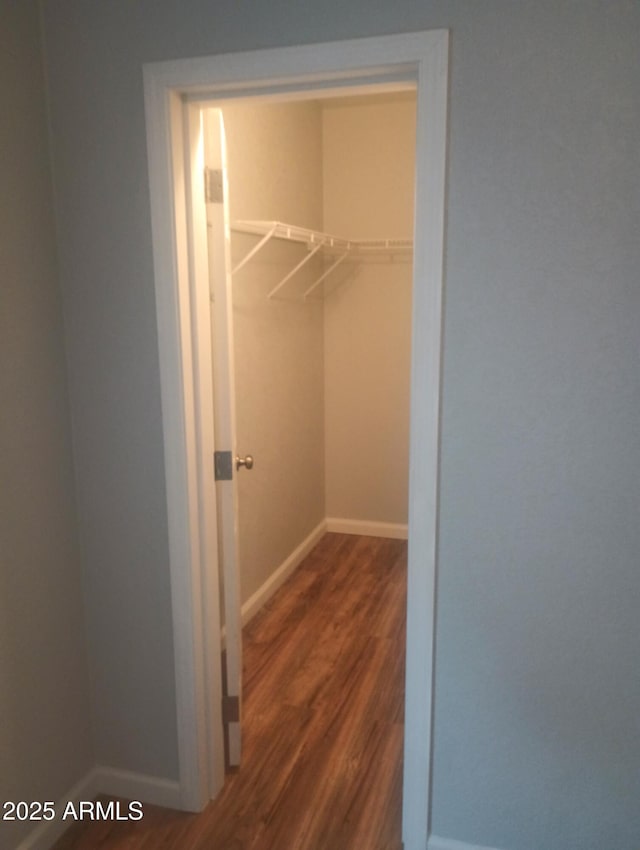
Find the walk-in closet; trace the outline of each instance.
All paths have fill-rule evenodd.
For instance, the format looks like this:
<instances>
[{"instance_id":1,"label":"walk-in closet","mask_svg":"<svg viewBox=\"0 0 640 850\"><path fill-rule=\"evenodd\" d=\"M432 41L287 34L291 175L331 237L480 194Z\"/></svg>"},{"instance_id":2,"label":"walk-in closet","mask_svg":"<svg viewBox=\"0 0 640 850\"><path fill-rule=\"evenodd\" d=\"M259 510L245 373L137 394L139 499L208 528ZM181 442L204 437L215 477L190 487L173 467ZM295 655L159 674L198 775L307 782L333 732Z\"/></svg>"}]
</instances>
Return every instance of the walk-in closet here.
<instances>
[{"instance_id":1,"label":"walk-in closet","mask_svg":"<svg viewBox=\"0 0 640 850\"><path fill-rule=\"evenodd\" d=\"M246 805L254 812L251 829L265 821L264 846L320 847L330 829L338 846L399 847L403 732L413 234L415 95L408 91L286 101L244 100L219 105L203 114L216 445L230 440L233 452L219 452L218 537L226 642L224 715L228 763L240 769L228 781L210 819L211 837L226 847L238 839ZM217 405L216 381L232 388ZM220 415L230 397L232 413Z\"/></svg>"},{"instance_id":2,"label":"walk-in closet","mask_svg":"<svg viewBox=\"0 0 640 850\"><path fill-rule=\"evenodd\" d=\"M409 91L285 102L233 101L222 107L227 146L233 306L237 447L240 454L254 457L254 469L240 471L237 478L241 596L245 620L268 598L274 573L321 530L403 538L407 525L408 451L415 128L415 94Z\"/></svg>"},{"instance_id":3,"label":"walk-in closet","mask_svg":"<svg viewBox=\"0 0 640 850\"><path fill-rule=\"evenodd\" d=\"M143 848L152 828L165 846L206 850L271 850L275 848L401 850L408 480L415 122L415 95L405 91L282 102L239 100L217 105L214 122L202 121L206 164L209 132L219 134L221 113L226 141L226 166L206 165L203 194L208 246L197 281L210 285L199 290L197 320L207 329L204 361L213 368L213 384L234 375L222 394L218 385L198 427L201 441L213 419L216 499L201 498L203 514L215 502L233 510L217 517L215 546L221 571L223 637L205 623L206 649L211 669L225 646L222 723L216 727L214 697L207 704L212 739L224 725L228 773L201 814L145 807L145 832L136 824L78 824L60 839L57 850L77 850L109 841L114 848ZM203 572L201 612L218 612L214 555ZM193 364L188 364L198 379L207 374L196 345ZM229 598L227 585L239 578L239 597ZM201 234L205 232L205 217L200 202ZM224 394L227 410L215 403Z\"/></svg>"}]
</instances>

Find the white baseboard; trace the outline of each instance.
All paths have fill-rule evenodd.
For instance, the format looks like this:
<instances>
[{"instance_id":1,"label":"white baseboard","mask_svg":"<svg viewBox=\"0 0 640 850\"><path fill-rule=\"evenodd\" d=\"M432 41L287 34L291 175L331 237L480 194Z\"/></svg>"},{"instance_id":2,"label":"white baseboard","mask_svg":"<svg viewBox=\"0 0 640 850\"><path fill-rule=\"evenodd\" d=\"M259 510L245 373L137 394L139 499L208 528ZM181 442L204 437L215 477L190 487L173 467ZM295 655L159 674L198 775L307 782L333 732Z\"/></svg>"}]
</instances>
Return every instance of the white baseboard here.
<instances>
[{"instance_id":1,"label":"white baseboard","mask_svg":"<svg viewBox=\"0 0 640 850\"><path fill-rule=\"evenodd\" d=\"M437 836L431 835L428 840L427 850L496 850L498 849L479 845L473 845L468 843L455 840L442 838Z\"/></svg>"},{"instance_id":2,"label":"white baseboard","mask_svg":"<svg viewBox=\"0 0 640 850\"><path fill-rule=\"evenodd\" d=\"M326 530L332 532L370 536L397 539L408 539L408 525L374 521L348 519L329 517L326 520Z\"/></svg>"},{"instance_id":3,"label":"white baseboard","mask_svg":"<svg viewBox=\"0 0 640 850\"><path fill-rule=\"evenodd\" d=\"M76 804L82 800L91 800L96 796L95 781L95 767L55 803L56 819L47 822L43 821L30 832L28 836L19 843L16 850L48 850L69 827L72 822L62 820L62 815L68 802Z\"/></svg>"},{"instance_id":4,"label":"white baseboard","mask_svg":"<svg viewBox=\"0 0 640 850\"><path fill-rule=\"evenodd\" d=\"M181 793L178 781L170 780L102 766L97 766L95 770L95 793L135 800L163 807L177 809L181 808Z\"/></svg>"},{"instance_id":5,"label":"white baseboard","mask_svg":"<svg viewBox=\"0 0 640 850\"><path fill-rule=\"evenodd\" d=\"M103 794L170 808L181 809L181 798L179 782L101 766L96 766L88 772L86 776L55 803L56 818L49 822L42 822L17 846L16 850L48 850L72 824L73 820L62 820L62 816L68 803L72 802L74 806L81 801L91 801L98 795Z\"/></svg>"},{"instance_id":6,"label":"white baseboard","mask_svg":"<svg viewBox=\"0 0 640 850\"><path fill-rule=\"evenodd\" d=\"M241 612L242 623L244 624L250 620L292 573L319 541L327 530L326 520L322 520L318 525L270 576L254 594L242 605Z\"/></svg>"},{"instance_id":7,"label":"white baseboard","mask_svg":"<svg viewBox=\"0 0 640 850\"><path fill-rule=\"evenodd\" d=\"M319 541L326 532L334 532L400 539L407 539L408 533L408 525L381 522L332 518L327 518L322 521L318 525L271 575L255 593L241 607L241 617L243 625L249 621L293 572Z\"/></svg>"},{"instance_id":8,"label":"white baseboard","mask_svg":"<svg viewBox=\"0 0 640 850\"><path fill-rule=\"evenodd\" d=\"M72 823L61 819L67 803L91 800L101 794L133 800L169 808L181 809L181 794L179 782L98 765L93 768L56 803L56 819L49 822L42 822L24 839L18 845L16 850L48 850ZM407 526L388 523L328 518L317 526L241 607L242 622L246 623L268 600L309 553L327 531L402 539L407 539ZM429 840L428 850L492 850L432 837Z\"/></svg>"}]
</instances>

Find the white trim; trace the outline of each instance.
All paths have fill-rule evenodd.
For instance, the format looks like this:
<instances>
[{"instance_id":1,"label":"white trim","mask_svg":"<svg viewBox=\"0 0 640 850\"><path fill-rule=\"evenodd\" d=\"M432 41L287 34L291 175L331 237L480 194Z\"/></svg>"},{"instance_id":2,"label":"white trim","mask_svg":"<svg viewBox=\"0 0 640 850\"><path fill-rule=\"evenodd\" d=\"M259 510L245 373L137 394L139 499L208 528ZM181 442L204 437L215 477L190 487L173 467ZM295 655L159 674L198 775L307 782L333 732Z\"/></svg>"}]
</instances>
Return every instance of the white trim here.
<instances>
[{"instance_id":1,"label":"white trim","mask_svg":"<svg viewBox=\"0 0 640 850\"><path fill-rule=\"evenodd\" d=\"M443 281L444 275L444 239L448 85L448 32L441 31L438 39L425 49L419 65L417 101L416 172L416 200L414 226L414 264L413 268L409 478L409 525L405 697L405 718L402 835L406 850L424 850L429 836L432 800L431 787L437 543L439 491L439 444Z\"/></svg>"},{"instance_id":2,"label":"white trim","mask_svg":"<svg viewBox=\"0 0 640 850\"><path fill-rule=\"evenodd\" d=\"M167 808L179 808L181 804L180 784L176 781L103 766L97 766L94 771L96 793L129 799Z\"/></svg>"},{"instance_id":3,"label":"white trim","mask_svg":"<svg viewBox=\"0 0 640 850\"><path fill-rule=\"evenodd\" d=\"M190 321L188 256L182 127L182 102L178 92L166 88L157 76L145 70L144 78L157 317L168 516L168 526L176 697L179 780L182 791L181 809L200 811L209 800L208 747L202 743L207 740L204 637L200 599L203 571L199 557L200 545L197 462L197 434L193 402L192 342ZM182 187L174 186L174 175L183 173Z\"/></svg>"},{"instance_id":4,"label":"white trim","mask_svg":"<svg viewBox=\"0 0 640 850\"><path fill-rule=\"evenodd\" d=\"M416 67L441 47L443 36L446 41L449 33L445 30L432 30L377 37L249 51L150 63L144 66L145 78L150 75L164 91L174 90L193 95L204 101L261 96L320 89L328 89L332 94L336 87L353 86L364 87L389 81L401 83L416 79Z\"/></svg>"},{"instance_id":5,"label":"white trim","mask_svg":"<svg viewBox=\"0 0 640 850\"><path fill-rule=\"evenodd\" d=\"M402 80L415 82L417 89L416 201L414 243L413 327L410 432L409 538L403 835L406 850L424 850L429 832L435 583L438 489L438 453L448 71L448 32L437 30L322 44L254 51L149 64L144 67L144 80L165 458L176 687L179 768L182 808L202 809L209 795L207 761L209 734L215 745L222 732L207 722L204 677L206 654L199 595L206 569L199 557L202 530L196 471L197 416L194 409L193 342L188 300L189 275L184 204L184 160L172 145L171 120L183 95L213 99L302 91L315 87L361 85Z\"/></svg>"},{"instance_id":6,"label":"white trim","mask_svg":"<svg viewBox=\"0 0 640 850\"><path fill-rule=\"evenodd\" d=\"M408 539L408 525L404 524L362 520L328 517L326 521L327 531L338 533L370 536L394 539Z\"/></svg>"},{"instance_id":7,"label":"white trim","mask_svg":"<svg viewBox=\"0 0 640 850\"><path fill-rule=\"evenodd\" d=\"M49 822L42 822L25 838L18 845L16 850L48 850L75 821L61 819L67 805L70 801L76 806L80 801L90 801L102 794L169 808L179 808L181 804L181 790L178 782L136 773L96 765L84 777L55 803L56 818Z\"/></svg>"},{"instance_id":8,"label":"white trim","mask_svg":"<svg viewBox=\"0 0 640 850\"><path fill-rule=\"evenodd\" d=\"M468 843L455 840L442 838L434 835L430 835L427 846L428 850L495 850L497 849L485 846L468 844Z\"/></svg>"},{"instance_id":9,"label":"white trim","mask_svg":"<svg viewBox=\"0 0 640 850\"><path fill-rule=\"evenodd\" d=\"M369 521L327 518L319 523L310 533L270 575L252 596L243 603L241 611L242 624L245 625L261 609L318 543L325 533L332 532L380 537L394 539L407 539L408 525ZM225 637L223 627L222 632L223 644Z\"/></svg>"},{"instance_id":10,"label":"white trim","mask_svg":"<svg viewBox=\"0 0 640 850\"><path fill-rule=\"evenodd\" d=\"M251 619L294 571L320 540L327 530L326 521L322 520L316 527L272 573L256 592L242 605L241 614L243 625Z\"/></svg>"},{"instance_id":11,"label":"white trim","mask_svg":"<svg viewBox=\"0 0 640 850\"><path fill-rule=\"evenodd\" d=\"M71 821L63 821L61 817L68 802L76 804L82 800L92 800L96 795L96 769L94 768L87 773L85 777L78 782L65 794L61 796L55 805L56 817L52 822L42 822L35 828L17 845L16 850L49 850L55 842L71 825Z\"/></svg>"}]
</instances>

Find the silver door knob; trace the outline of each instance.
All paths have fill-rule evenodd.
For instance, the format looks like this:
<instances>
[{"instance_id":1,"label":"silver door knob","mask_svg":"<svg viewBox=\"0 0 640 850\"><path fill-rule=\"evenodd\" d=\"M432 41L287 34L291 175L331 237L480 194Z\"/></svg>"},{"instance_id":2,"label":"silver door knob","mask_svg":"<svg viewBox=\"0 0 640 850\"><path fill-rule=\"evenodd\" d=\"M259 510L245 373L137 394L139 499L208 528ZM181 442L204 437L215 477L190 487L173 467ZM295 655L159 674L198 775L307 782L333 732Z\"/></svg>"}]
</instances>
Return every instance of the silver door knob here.
<instances>
[{"instance_id":1,"label":"silver door knob","mask_svg":"<svg viewBox=\"0 0 640 850\"><path fill-rule=\"evenodd\" d=\"M244 466L247 470L251 470L254 464L254 460L251 455L247 455L243 458L236 454L235 464L236 462L236 470L238 470Z\"/></svg>"}]
</instances>

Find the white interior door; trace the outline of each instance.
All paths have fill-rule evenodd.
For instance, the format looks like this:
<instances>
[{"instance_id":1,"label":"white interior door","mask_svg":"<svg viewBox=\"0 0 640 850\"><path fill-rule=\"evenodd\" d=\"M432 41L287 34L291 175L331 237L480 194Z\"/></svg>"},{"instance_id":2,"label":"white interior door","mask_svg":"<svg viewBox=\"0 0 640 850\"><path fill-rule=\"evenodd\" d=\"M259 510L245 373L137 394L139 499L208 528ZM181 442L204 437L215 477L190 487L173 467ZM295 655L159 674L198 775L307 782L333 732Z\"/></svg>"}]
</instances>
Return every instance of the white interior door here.
<instances>
[{"instance_id":1,"label":"white interior door","mask_svg":"<svg viewBox=\"0 0 640 850\"><path fill-rule=\"evenodd\" d=\"M225 638L225 662L223 666L223 720L225 727L228 762L230 766L239 766L241 757L242 649L240 587L238 556L237 491L235 477L239 468L236 441L232 290L231 283L230 230L226 150L223 119L221 109L207 108L202 111L204 138L205 172L205 192L211 299L211 332L212 337L216 495L218 527L218 553L224 604Z\"/></svg>"}]
</instances>

